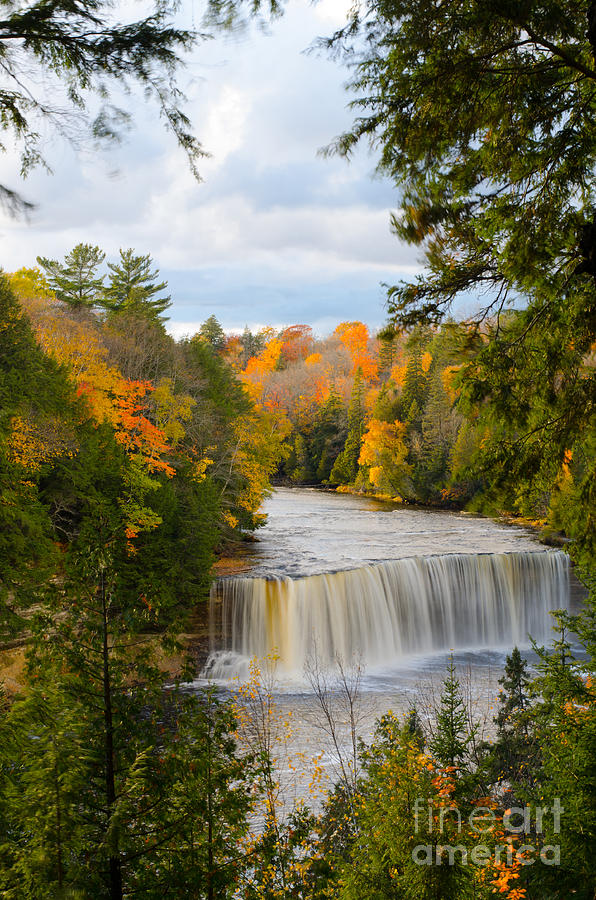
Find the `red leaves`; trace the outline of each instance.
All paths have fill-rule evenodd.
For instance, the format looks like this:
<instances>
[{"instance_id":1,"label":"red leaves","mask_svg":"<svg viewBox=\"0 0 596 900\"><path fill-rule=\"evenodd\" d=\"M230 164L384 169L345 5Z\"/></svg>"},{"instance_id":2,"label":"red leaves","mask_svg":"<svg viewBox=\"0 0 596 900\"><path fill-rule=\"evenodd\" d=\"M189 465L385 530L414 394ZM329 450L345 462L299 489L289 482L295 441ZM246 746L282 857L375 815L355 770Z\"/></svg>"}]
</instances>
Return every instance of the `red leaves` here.
<instances>
[{"instance_id":1,"label":"red leaves","mask_svg":"<svg viewBox=\"0 0 596 900\"><path fill-rule=\"evenodd\" d=\"M115 390L114 404L118 411L115 433L116 438L125 448L128 454L140 454L145 462L149 471L162 471L169 477L173 476L175 470L160 456L170 449L163 431L152 424L144 414L148 405L141 401L149 392L155 390L149 381L125 381Z\"/></svg>"}]
</instances>

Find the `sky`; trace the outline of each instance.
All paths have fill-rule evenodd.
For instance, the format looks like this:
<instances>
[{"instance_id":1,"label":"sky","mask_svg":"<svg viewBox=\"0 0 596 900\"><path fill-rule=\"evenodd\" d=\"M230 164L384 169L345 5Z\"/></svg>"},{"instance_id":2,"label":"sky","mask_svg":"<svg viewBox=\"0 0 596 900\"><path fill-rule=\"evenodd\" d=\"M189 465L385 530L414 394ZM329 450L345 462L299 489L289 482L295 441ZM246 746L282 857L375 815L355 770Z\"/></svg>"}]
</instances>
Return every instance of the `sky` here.
<instances>
[{"instance_id":1,"label":"sky","mask_svg":"<svg viewBox=\"0 0 596 900\"><path fill-rule=\"evenodd\" d=\"M419 271L418 250L399 243L389 230L389 213L400 205L397 192L388 180L374 175L375 159L363 148L350 163L338 158L324 159L317 153L353 121L346 90L347 70L322 54L304 53L317 37L330 34L345 21L346 0L321 0L316 6L295 0L265 34L254 26L241 35L219 36L196 47L180 80L189 99L185 109L209 157L199 163L203 183L194 182L182 151L165 131L155 108L136 103L134 127L119 148L101 152L86 148L75 151L67 142L48 136L45 147L53 174L38 170L19 184L17 157L11 150L0 157L0 182L17 188L39 205L28 224L0 216L0 266L7 271L34 264L37 255L60 259L78 242L98 244L112 260L123 247L151 254L172 294L169 329L176 337L192 333L213 313L228 331L306 322L323 336L344 320L363 320L374 329L385 321L383 282L394 283ZM195 5L185 6L194 26Z\"/></svg>"}]
</instances>

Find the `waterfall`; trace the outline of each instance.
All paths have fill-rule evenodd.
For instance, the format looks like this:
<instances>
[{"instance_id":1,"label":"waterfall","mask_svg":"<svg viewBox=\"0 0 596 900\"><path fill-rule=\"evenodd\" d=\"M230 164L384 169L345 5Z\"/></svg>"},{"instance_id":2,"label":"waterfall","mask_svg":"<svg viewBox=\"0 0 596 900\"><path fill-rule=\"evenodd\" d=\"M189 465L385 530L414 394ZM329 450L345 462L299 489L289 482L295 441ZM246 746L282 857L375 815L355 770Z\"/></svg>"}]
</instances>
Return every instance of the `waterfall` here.
<instances>
[{"instance_id":1,"label":"waterfall","mask_svg":"<svg viewBox=\"0 0 596 900\"><path fill-rule=\"evenodd\" d=\"M288 674L300 676L315 647L318 660L325 664L339 656L346 661L358 653L368 667L394 665L404 657L451 649L526 646L530 635L539 642L549 641L552 622L549 611L569 606L569 564L567 555L559 550L489 554L456 554L406 558L347 571L296 578L231 577L215 583L211 598L212 631L219 632L219 651L212 653L204 674L217 679L244 673L248 659L278 653L280 669Z\"/></svg>"}]
</instances>

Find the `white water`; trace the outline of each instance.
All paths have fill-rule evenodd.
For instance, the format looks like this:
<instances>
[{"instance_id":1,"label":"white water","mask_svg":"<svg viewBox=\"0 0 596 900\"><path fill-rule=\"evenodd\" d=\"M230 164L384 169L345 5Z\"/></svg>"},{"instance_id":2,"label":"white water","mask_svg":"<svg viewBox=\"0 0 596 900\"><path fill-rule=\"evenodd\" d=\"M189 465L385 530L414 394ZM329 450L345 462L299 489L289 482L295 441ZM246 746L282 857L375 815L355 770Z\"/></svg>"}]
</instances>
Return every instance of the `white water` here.
<instances>
[{"instance_id":1,"label":"white water","mask_svg":"<svg viewBox=\"0 0 596 900\"><path fill-rule=\"evenodd\" d=\"M249 675L249 660L277 649L281 665L273 673L275 708L280 721L292 721L285 753L296 754L291 770L281 750L275 768L285 797L300 796L312 804L309 784L312 773L311 759L322 765L328 786L338 781L340 759L302 664L316 644L317 666L341 653L348 664L353 651L360 652L367 661L356 699L356 731L365 743L371 740L376 720L389 709L404 715L415 704L428 727L441 692L449 652L452 647L462 690L478 728L479 741L492 735L495 698L506 655L514 644L528 646L527 634L548 645L552 636L550 609L569 608L569 568L566 554L545 550L527 530L468 515L387 506L364 498L302 490L278 490L267 502L268 524L261 531L248 575L220 580L213 588L212 601L214 651L204 674L227 690L236 675L241 682ZM350 753L351 727L343 692L331 668L324 675L341 753ZM521 650L532 664L533 653Z\"/></svg>"},{"instance_id":2,"label":"white water","mask_svg":"<svg viewBox=\"0 0 596 900\"><path fill-rule=\"evenodd\" d=\"M441 556L408 558L353 570L294 579L236 578L221 580L212 594L212 616L220 619L225 651L211 655L206 674L216 680L245 675L249 658L278 654L278 666L284 674L299 678L313 655L325 666L339 657L345 661L360 656L367 669L397 665L409 657L443 650L527 646L530 635L539 642L548 640L551 626L550 611L568 606L569 590L568 557L560 551L526 552L497 554L452 554Z\"/></svg>"}]
</instances>

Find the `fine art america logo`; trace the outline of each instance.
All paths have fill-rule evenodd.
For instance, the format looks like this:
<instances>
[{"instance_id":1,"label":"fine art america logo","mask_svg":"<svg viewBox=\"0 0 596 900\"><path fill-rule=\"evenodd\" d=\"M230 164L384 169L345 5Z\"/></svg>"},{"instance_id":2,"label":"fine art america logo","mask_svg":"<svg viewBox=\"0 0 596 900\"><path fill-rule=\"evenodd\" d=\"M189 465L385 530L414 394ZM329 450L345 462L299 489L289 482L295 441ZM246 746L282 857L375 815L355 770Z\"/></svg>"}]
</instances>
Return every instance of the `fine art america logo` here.
<instances>
[{"instance_id":1,"label":"fine art america logo","mask_svg":"<svg viewBox=\"0 0 596 900\"><path fill-rule=\"evenodd\" d=\"M545 844L538 849L534 844L522 843L522 835L542 836L546 822L551 823L550 831L559 835L561 815L565 812L557 797L551 807L512 807L499 817L490 807L478 806L468 816L463 818L460 810L454 805L436 808L429 799L417 797L414 806L415 833L424 832L425 837L444 833L446 825L452 834L454 829L460 835L464 829L468 835L508 834L503 843L484 843L480 842L471 847L462 844L420 843L412 851L412 860L420 866L464 864L485 865L491 862L504 863L510 867L515 860L519 865L532 865L539 860L544 864L551 866L560 864L560 844Z\"/></svg>"}]
</instances>

